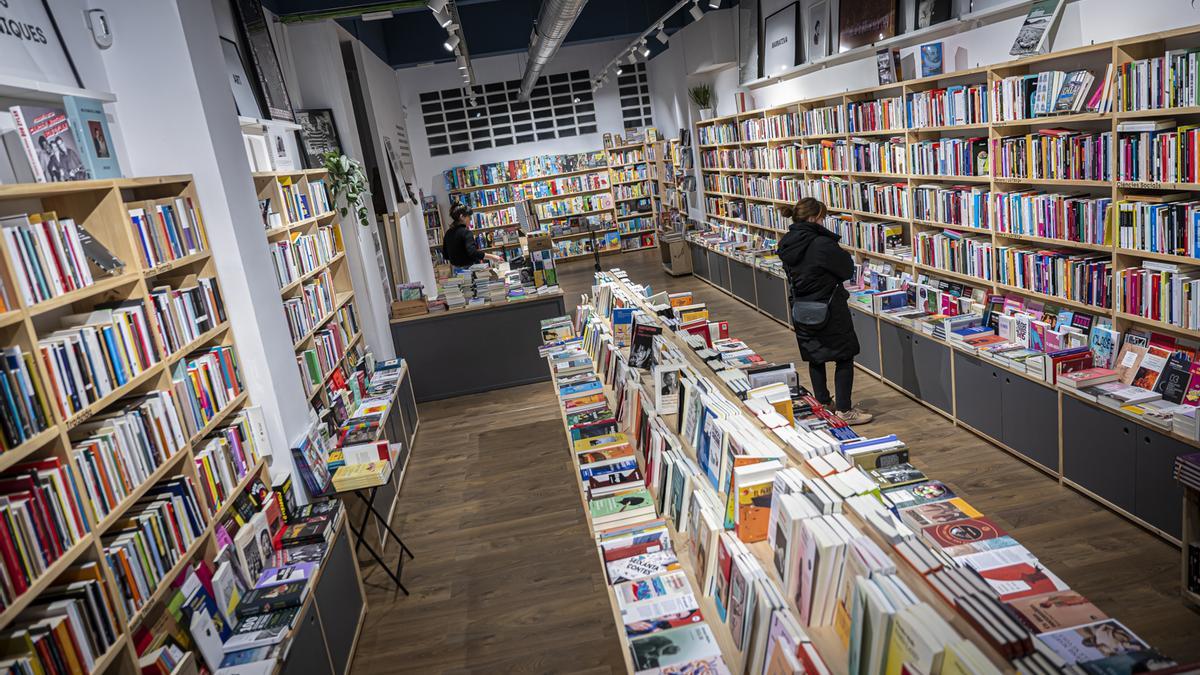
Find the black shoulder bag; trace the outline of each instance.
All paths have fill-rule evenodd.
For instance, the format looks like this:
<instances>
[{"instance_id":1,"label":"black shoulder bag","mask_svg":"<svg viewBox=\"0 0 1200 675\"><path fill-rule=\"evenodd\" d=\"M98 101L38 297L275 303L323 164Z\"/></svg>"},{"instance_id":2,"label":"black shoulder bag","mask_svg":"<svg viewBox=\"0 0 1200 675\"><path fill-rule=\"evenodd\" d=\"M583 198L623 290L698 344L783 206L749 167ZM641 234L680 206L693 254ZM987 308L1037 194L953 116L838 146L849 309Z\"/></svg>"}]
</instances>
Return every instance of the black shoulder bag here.
<instances>
[{"instance_id":1,"label":"black shoulder bag","mask_svg":"<svg viewBox=\"0 0 1200 675\"><path fill-rule=\"evenodd\" d=\"M811 301L801 301L793 299L791 303L791 315L793 326L811 332L819 331L825 326L829 318L829 306L837 290L836 284L830 296L825 302ZM790 270L788 276L789 286L793 287Z\"/></svg>"}]
</instances>

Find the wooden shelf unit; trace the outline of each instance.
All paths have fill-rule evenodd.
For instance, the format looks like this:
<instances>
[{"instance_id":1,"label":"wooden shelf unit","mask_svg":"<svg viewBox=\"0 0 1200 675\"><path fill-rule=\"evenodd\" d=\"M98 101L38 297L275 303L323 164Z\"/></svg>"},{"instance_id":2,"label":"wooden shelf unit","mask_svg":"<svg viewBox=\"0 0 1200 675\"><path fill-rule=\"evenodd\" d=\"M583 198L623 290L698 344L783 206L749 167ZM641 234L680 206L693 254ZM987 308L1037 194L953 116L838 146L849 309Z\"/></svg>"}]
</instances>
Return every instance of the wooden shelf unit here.
<instances>
[{"instance_id":1,"label":"wooden shelf unit","mask_svg":"<svg viewBox=\"0 0 1200 675\"><path fill-rule=\"evenodd\" d=\"M907 186L908 213L916 214L912 189L923 184L960 185L998 191L1032 190L1039 193L1111 198L1114 205L1127 195L1200 190L1200 184L1183 183L1125 182L1116 180L1116 154L1117 124L1123 120L1187 115L1192 123L1200 108L1120 111L1115 100L1111 113L1083 113L964 125L911 128L907 127L855 133L804 133L784 138L767 139L767 144L789 142L808 144L822 140L844 141L846 153L854 137L879 141L888 136L904 139L906 167L911 160L911 147L920 140L943 137L986 137L989 143L1002 138L1057 127L1112 133L1114 148L1109 180L1065 180L1005 177L995 173L995 161L990 162L987 176L956 176L827 170L815 167L787 170L734 167L717 163L700 169L704 179L716 181L718 176L740 176L744 182L758 175L793 176L803 181L831 175L844 178L852 184L869 183L895 183ZM716 161L721 159L720 151L740 152L761 142L742 141L743 122L789 112L799 114L802 127L804 112L830 105L840 106L842 129L848 129L847 104L899 97L906 103L911 94L956 84L989 85L1006 77L1055 70L1089 69L1095 76L1092 88L1102 86L1106 67L1162 55L1168 49L1200 46L1200 25L1114 41L925 78L890 84L702 121L695 124L697 147L702 151L716 151ZM884 220L903 224L905 243L913 243L917 229L943 228L991 238L993 273L1000 268L995 247L1016 244L1036 248L1050 247L1073 254L1108 253L1111 259L1113 308L1101 308L1076 300L998 283L995 273L992 280L972 279L969 284L994 293L1002 291L1082 310L1111 319L1117 329L1165 330L1195 338L1195 331L1120 311L1119 273L1146 260L1200 264L1196 258L1119 247L1112 217L1108 217L1108 244L1093 244L961 226L831 207L830 212L850 213L860 221ZM713 227L739 229L754 241L762 241L782 231L711 211L714 204L722 211L735 201L754 202L772 208L786 201L709 190L702 179L705 212ZM899 270L962 281L964 275L914 262L852 249L856 257L888 258ZM717 126L737 132L732 140L700 144L700 130ZM989 203L989 222L995 224L994 207ZM845 156L840 164L851 167L851 157Z\"/></svg>"},{"instance_id":2,"label":"wooden shelf unit","mask_svg":"<svg viewBox=\"0 0 1200 675\"><path fill-rule=\"evenodd\" d=\"M335 323L340 325L345 341L345 348L329 369L324 371L321 383L310 387L305 368L298 362L310 401L322 407L329 407L333 394L329 387L333 371L343 368L343 375L354 369L361 358L360 336L363 317L358 308L341 231L342 225L341 216L326 182L328 200L333 210L290 222L287 210L283 207L285 196L283 185L289 183L297 185L303 195L308 196L310 210L315 211L316 207L311 200L310 185L314 182L328 179L328 172L324 168L289 172L264 172L252 174L259 200L271 199L272 207L277 208L283 219L284 225L267 231L269 240L274 232L286 229L288 238L293 239L325 229L331 233L336 253L328 260L283 286L280 291L285 301L294 297L301 297L305 286L328 271L332 283L334 309L322 315L293 345L298 361L304 351L314 347L314 338L317 332ZM349 308L359 328L343 323L339 317L341 308Z\"/></svg>"},{"instance_id":3,"label":"wooden shelf unit","mask_svg":"<svg viewBox=\"0 0 1200 675\"><path fill-rule=\"evenodd\" d=\"M228 322L221 323L173 353L167 349L158 332L149 294L155 287L168 286L174 289L193 284L198 277L217 277L216 265L207 250L150 268L143 262L139 239L127 210L137 201L173 198L191 199L203 229L202 211L193 177L182 175L143 178L0 186L0 214L54 211L59 218L71 218L127 265L118 277L98 278L96 284L30 307L22 305L5 314L0 329L5 346L19 346L28 354L40 340L57 329L57 314L88 311L101 304L116 301L141 301L152 338L163 358L123 386L67 419L50 403L51 426L15 448L0 454L0 471L8 472L22 462L56 458L79 482L81 470L73 458L72 447L83 435L72 431L79 424L95 416L121 410L123 396L172 389L172 366L199 348L221 346L235 346ZM213 529L232 503L267 466L262 458L244 475L225 503L214 512L209 509L195 465L195 454L210 434L250 402L244 390L218 413L102 518L88 508L81 515L89 529L0 614L0 630L8 630L20 621L22 613L68 569L84 563L96 563L102 572L102 583L116 613L117 640L105 654L98 654L94 672L139 673L131 632L148 616L161 610L171 587L167 582L131 617L118 597L120 587L105 560L102 539L150 488L164 480L183 476L191 479L205 523L201 534L163 579L171 583L184 566L202 557L211 563L218 551ZM0 276L14 301L21 302L13 274L16 268L6 247L0 247ZM47 368L39 358L33 374L43 384L47 382Z\"/></svg>"},{"instance_id":4,"label":"wooden shelf unit","mask_svg":"<svg viewBox=\"0 0 1200 675\"><path fill-rule=\"evenodd\" d=\"M647 128L641 141L614 145L605 148L611 175L610 182L613 186L614 211L618 226L622 252L638 251L658 244L658 237L656 229L662 212L662 182L665 171L665 141L657 137L657 132ZM628 221L648 216L654 224L653 228L628 230L623 228ZM644 191L642 196L617 197L616 187L641 185ZM643 235L649 232L654 232L653 243L627 247L625 238ZM640 207L622 215L616 208L619 203L629 209L642 200L646 200L649 205L649 212ZM619 172L636 170L639 178L618 180Z\"/></svg>"}]
</instances>

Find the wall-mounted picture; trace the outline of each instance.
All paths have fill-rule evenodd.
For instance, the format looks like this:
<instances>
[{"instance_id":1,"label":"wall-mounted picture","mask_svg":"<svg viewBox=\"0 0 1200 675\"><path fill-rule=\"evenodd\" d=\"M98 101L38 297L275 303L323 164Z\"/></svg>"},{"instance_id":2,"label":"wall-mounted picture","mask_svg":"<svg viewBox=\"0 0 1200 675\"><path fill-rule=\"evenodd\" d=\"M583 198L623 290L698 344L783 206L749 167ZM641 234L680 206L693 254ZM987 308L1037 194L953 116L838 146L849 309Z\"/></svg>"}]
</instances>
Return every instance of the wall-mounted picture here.
<instances>
[{"instance_id":1,"label":"wall-mounted picture","mask_svg":"<svg viewBox=\"0 0 1200 675\"><path fill-rule=\"evenodd\" d=\"M831 9L829 0L806 0L804 13L805 57L806 61L811 62L825 57L830 54L830 37Z\"/></svg>"},{"instance_id":2,"label":"wall-mounted picture","mask_svg":"<svg viewBox=\"0 0 1200 675\"><path fill-rule=\"evenodd\" d=\"M914 29L922 29L949 20L951 16L951 6L952 0L916 0L914 7L914 20L912 25Z\"/></svg>"},{"instance_id":3,"label":"wall-mounted picture","mask_svg":"<svg viewBox=\"0 0 1200 675\"><path fill-rule=\"evenodd\" d=\"M1025 56L1044 53L1048 50L1049 42L1049 37L1060 17L1064 0L1033 0L1026 18L1020 29L1010 52L1011 56Z\"/></svg>"},{"instance_id":4,"label":"wall-mounted picture","mask_svg":"<svg viewBox=\"0 0 1200 675\"><path fill-rule=\"evenodd\" d=\"M77 87L84 87L62 37L47 0L3 0L0 4L0 18L3 18L6 30L0 31L0 75L7 75L40 82L46 82ZM21 39L22 34L37 36L32 39Z\"/></svg>"},{"instance_id":5,"label":"wall-mounted picture","mask_svg":"<svg viewBox=\"0 0 1200 675\"><path fill-rule=\"evenodd\" d=\"M310 168L317 168L322 166L321 156L327 152L342 152L336 127L331 109L311 109L296 112L296 121L301 127L300 133L307 164Z\"/></svg>"},{"instance_id":6,"label":"wall-mounted picture","mask_svg":"<svg viewBox=\"0 0 1200 675\"><path fill-rule=\"evenodd\" d=\"M227 74L238 115L258 119L262 119L262 111L254 92L251 81L246 73L245 65L236 43L226 38L220 38Z\"/></svg>"},{"instance_id":7,"label":"wall-mounted picture","mask_svg":"<svg viewBox=\"0 0 1200 675\"><path fill-rule=\"evenodd\" d=\"M798 62L797 42L798 24L797 3L791 3L765 18L763 48L764 75L769 76L795 66Z\"/></svg>"},{"instance_id":8,"label":"wall-mounted picture","mask_svg":"<svg viewBox=\"0 0 1200 675\"><path fill-rule=\"evenodd\" d=\"M853 2L844 2L839 4L839 51L846 51L892 37L896 34L896 0L857 0Z\"/></svg>"},{"instance_id":9,"label":"wall-mounted picture","mask_svg":"<svg viewBox=\"0 0 1200 675\"><path fill-rule=\"evenodd\" d=\"M239 20L243 43L248 47L248 60L257 80L258 89L266 111L272 119L295 122L294 114L281 69L263 10L261 0L232 0L236 16Z\"/></svg>"}]
</instances>

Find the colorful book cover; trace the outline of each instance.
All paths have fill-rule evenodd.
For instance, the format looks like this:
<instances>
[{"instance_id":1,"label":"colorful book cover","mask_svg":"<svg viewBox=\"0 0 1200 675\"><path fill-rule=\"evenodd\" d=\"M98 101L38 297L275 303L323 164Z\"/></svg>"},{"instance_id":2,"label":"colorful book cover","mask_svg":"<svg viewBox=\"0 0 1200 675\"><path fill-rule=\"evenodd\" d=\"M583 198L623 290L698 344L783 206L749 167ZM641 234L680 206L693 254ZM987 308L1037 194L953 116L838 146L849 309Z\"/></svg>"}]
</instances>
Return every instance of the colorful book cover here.
<instances>
[{"instance_id":1,"label":"colorful book cover","mask_svg":"<svg viewBox=\"0 0 1200 675\"><path fill-rule=\"evenodd\" d=\"M119 164L103 105L100 101L88 98L67 95L63 97L64 106L76 144L88 172L93 179L116 178L121 177Z\"/></svg>"},{"instance_id":2,"label":"colorful book cover","mask_svg":"<svg viewBox=\"0 0 1200 675\"><path fill-rule=\"evenodd\" d=\"M964 499L956 498L914 506L900 511L900 516L904 522L915 528L921 528L933 525L942 524L981 517L982 513L973 508Z\"/></svg>"},{"instance_id":3,"label":"colorful book cover","mask_svg":"<svg viewBox=\"0 0 1200 675\"><path fill-rule=\"evenodd\" d=\"M1019 618L1032 632L1039 633L1094 622L1108 618L1101 610L1077 592L1072 590L1062 590L1012 599L1008 603Z\"/></svg>"},{"instance_id":4,"label":"colorful book cover","mask_svg":"<svg viewBox=\"0 0 1200 675\"><path fill-rule=\"evenodd\" d=\"M752 543L762 541L767 538L771 507L773 487L773 480L765 482L738 487L737 496L737 511L736 532L739 539L746 543Z\"/></svg>"},{"instance_id":5,"label":"colorful book cover","mask_svg":"<svg viewBox=\"0 0 1200 675\"><path fill-rule=\"evenodd\" d=\"M1101 368L1114 368L1117 356L1117 346L1120 340L1120 333L1108 327L1098 326L1092 331L1089 343L1090 348L1093 354L1094 366Z\"/></svg>"},{"instance_id":6,"label":"colorful book cover","mask_svg":"<svg viewBox=\"0 0 1200 675\"><path fill-rule=\"evenodd\" d=\"M668 573L628 582L617 584L613 587L619 605L624 612L632 604L690 593L691 589L684 571L674 571Z\"/></svg>"},{"instance_id":7,"label":"colorful book cover","mask_svg":"<svg viewBox=\"0 0 1200 675\"><path fill-rule=\"evenodd\" d=\"M704 623L700 623L657 632L630 640L630 648L635 670L639 671L658 668L665 673L667 667L720 658L721 650L711 629Z\"/></svg>"},{"instance_id":8,"label":"colorful book cover","mask_svg":"<svg viewBox=\"0 0 1200 675\"><path fill-rule=\"evenodd\" d=\"M1007 533L988 518L985 517L929 526L922 529L925 536L939 546L944 547L954 546L971 543L1003 536Z\"/></svg>"},{"instance_id":9,"label":"colorful book cover","mask_svg":"<svg viewBox=\"0 0 1200 675\"><path fill-rule=\"evenodd\" d=\"M1033 562L1018 562L1018 563L976 571L998 595L1002 602L1050 592L1069 590L1067 584L1041 565Z\"/></svg>"},{"instance_id":10,"label":"colorful book cover","mask_svg":"<svg viewBox=\"0 0 1200 675\"><path fill-rule=\"evenodd\" d=\"M1037 638L1068 664L1092 661L1149 648L1133 631L1114 619L1105 619L1097 622L1039 634Z\"/></svg>"},{"instance_id":11,"label":"colorful book cover","mask_svg":"<svg viewBox=\"0 0 1200 675\"><path fill-rule=\"evenodd\" d=\"M613 337L616 344L623 347L628 345L631 338L633 316L634 308L614 308L612 311L612 319Z\"/></svg>"},{"instance_id":12,"label":"colorful book cover","mask_svg":"<svg viewBox=\"0 0 1200 675\"><path fill-rule=\"evenodd\" d=\"M888 490L882 493L896 510L903 509L911 507L955 498L956 494L942 482L935 480L929 480L924 482L899 488Z\"/></svg>"},{"instance_id":13,"label":"colorful book cover","mask_svg":"<svg viewBox=\"0 0 1200 675\"><path fill-rule=\"evenodd\" d=\"M645 553L605 563L610 585L659 575L680 570L680 565L674 552L668 549Z\"/></svg>"}]
</instances>

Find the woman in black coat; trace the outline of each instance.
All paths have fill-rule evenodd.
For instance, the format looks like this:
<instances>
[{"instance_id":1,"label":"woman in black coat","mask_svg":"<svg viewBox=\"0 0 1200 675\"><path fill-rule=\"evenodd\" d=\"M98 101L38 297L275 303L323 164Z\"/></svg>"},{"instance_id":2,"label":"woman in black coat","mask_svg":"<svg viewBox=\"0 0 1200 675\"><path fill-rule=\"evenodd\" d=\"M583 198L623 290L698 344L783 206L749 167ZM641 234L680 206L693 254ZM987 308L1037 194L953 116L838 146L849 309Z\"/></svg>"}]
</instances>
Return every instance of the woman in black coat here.
<instances>
[{"instance_id":1,"label":"woman in black coat","mask_svg":"<svg viewBox=\"0 0 1200 675\"><path fill-rule=\"evenodd\" d=\"M777 252L786 269L792 301L828 303L828 316L824 324L816 328L794 327L801 356L808 364L814 397L828 407L833 401L828 390L826 363L835 362L836 413L851 425L870 422L873 416L852 406L852 394L854 370L853 359L860 349L847 303L848 293L842 284L854 276L854 260L839 244L840 236L821 225L826 213L825 204L813 198L803 198L792 207L781 207L781 214L792 219L789 230L778 243Z\"/></svg>"}]
</instances>

